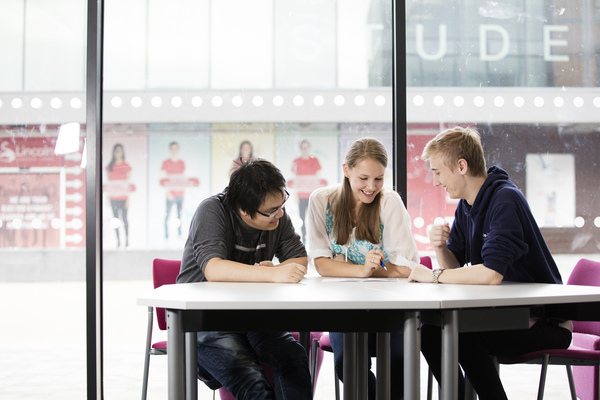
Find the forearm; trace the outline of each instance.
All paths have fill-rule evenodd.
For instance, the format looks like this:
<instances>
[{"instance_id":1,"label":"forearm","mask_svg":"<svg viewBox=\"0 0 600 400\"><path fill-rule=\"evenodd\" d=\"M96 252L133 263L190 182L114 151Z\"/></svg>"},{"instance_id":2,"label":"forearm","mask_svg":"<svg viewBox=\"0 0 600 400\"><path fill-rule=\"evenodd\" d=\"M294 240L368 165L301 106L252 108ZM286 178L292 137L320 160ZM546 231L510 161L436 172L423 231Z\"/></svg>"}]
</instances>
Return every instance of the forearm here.
<instances>
[{"instance_id":1,"label":"forearm","mask_svg":"<svg viewBox=\"0 0 600 400\"><path fill-rule=\"evenodd\" d=\"M440 275L438 279L440 283L453 283L464 284L487 285L497 285L501 283L503 279L503 276L497 272L491 269L486 267L482 264L477 264L479 265L468 266L460 268L446 270Z\"/></svg>"},{"instance_id":2,"label":"forearm","mask_svg":"<svg viewBox=\"0 0 600 400\"><path fill-rule=\"evenodd\" d=\"M329 257L320 257L315 259L314 260L315 268L320 275L326 277L364 277L364 269L362 265L358 265L351 262L346 262L328 258Z\"/></svg>"},{"instance_id":3,"label":"forearm","mask_svg":"<svg viewBox=\"0 0 600 400\"><path fill-rule=\"evenodd\" d=\"M446 269L454 269L460 267L459 263L454 254L445 246L435 247L436 259L441 268Z\"/></svg>"},{"instance_id":4,"label":"forearm","mask_svg":"<svg viewBox=\"0 0 600 400\"><path fill-rule=\"evenodd\" d=\"M257 265L249 265L219 258L212 258L206 265L204 273L207 280L215 282L272 282L272 271L268 270L273 267Z\"/></svg>"},{"instance_id":5,"label":"forearm","mask_svg":"<svg viewBox=\"0 0 600 400\"><path fill-rule=\"evenodd\" d=\"M294 263L306 266L308 265L308 261L307 257L297 257L299 258L294 258L288 259L283 262L282 262L278 265L284 265L292 263Z\"/></svg>"}]
</instances>

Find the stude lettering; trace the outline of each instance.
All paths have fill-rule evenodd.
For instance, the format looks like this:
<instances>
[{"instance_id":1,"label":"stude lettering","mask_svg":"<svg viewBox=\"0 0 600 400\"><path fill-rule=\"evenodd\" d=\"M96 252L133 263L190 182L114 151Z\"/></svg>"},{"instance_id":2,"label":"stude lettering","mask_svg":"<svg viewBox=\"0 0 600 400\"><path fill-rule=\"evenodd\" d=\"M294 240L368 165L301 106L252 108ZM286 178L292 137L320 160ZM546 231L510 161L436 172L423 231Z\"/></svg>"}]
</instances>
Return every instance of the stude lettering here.
<instances>
[{"instance_id":1,"label":"stude lettering","mask_svg":"<svg viewBox=\"0 0 600 400\"><path fill-rule=\"evenodd\" d=\"M500 25L492 24L481 24L479 27L479 57L481 61L498 61L502 60L508 56L510 49L510 33L506 28ZM543 57L544 61L551 62L568 62L570 59L568 55L559 55L553 54L553 48L568 47L568 40L555 38L560 33L564 33L570 31L567 25L543 25L542 42L543 48L539 50ZM425 38L425 28L423 24L416 24L415 28L416 40L416 52L423 60L433 61L442 59L447 53L448 46L447 25L443 24L438 25L438 44L436 49L425 49L424 36ZM488 39L493 39L501 43L500 48L493 53L488 47Z\"/></svg>"}]
</instances>

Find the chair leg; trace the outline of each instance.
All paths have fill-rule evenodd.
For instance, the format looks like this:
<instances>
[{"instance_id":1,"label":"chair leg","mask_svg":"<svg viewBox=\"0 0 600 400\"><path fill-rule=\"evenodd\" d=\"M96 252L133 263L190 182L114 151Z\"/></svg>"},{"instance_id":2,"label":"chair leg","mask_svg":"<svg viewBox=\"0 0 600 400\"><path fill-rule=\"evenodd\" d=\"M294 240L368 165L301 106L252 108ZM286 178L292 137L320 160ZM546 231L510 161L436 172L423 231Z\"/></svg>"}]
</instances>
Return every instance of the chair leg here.
<instances>
[{"instance_id":1,"label":"chair leg","mask_svg":"<svg viewBox=\"0 0 600 400\"><path fill-rule=\"evenodd\" d=\"M336 370L334 364L334 383L336 400L340 400L340 382L338 378Z\"/></svg>"},{"instance_id":2,"label":"chair leg","mask_svg":"<svg viewBox=\"0 0 600 400\"><path fill-rule=\"evenodd\" d=\"M468 379L469 378L465 378L465 400L477 400L477 393Z\"/></svg>"},{"instance_id":3,"label":"chair leg","mask_svg":"<svg viewBox=\"0 0 600 400\"><path fill-rule=\"evenodd\" d=\"M428 368L427 390L427 400L432 400L433 392L432 394L433 386L433 376L432 372L430 368Z\"/></svg>"},{"instance_id":4,"label":"chair leg","mask_svg":"<svg viewBox=\"0 0 600 400\"><path fill-rule=\"evenodd\" d=\"M571 365L566 365L567 374L569 385L572 400L577 400L576 390L575 387L572 369Z\"/></svg>"},{"instance_id":5,"label":"chair leg","mask_svg":"<svg viewBox=\"0 0 600 400\"><path fill-rule=\"evenodd\" d=\"M153 307L148 307L148 313L147 334L145 352L145 356L143 376L142 393L142 400L146 400L147 396L147 391L149 371L150 354L151 346L151 342L153 323Z\"/></svg>"},{"instance_id":6,"label":"chair leg","mask_svg":"<svg viewBox=\"0 0 600 400\"><path fill-rule=\"evenodd\" d=\"M312 392L313 398L316 391L315 385L316 381L316 376L318 357L318 348L319 344L317 339L315 337L312 341L311 351L310 354L311 368L310 372Z\"/></svg>"},{"instance_id":7,"label":"chair leg","mask_svg":"<svg viewBox=\"0 0 600 400\"><path fill-rule=\"evenodd\" d=\"M542 362L542 366L540 379L538 393L538 400L543 400L545 384L549 360L549 356L548 354L544 354Z\"/></svg>"}]
</instances>

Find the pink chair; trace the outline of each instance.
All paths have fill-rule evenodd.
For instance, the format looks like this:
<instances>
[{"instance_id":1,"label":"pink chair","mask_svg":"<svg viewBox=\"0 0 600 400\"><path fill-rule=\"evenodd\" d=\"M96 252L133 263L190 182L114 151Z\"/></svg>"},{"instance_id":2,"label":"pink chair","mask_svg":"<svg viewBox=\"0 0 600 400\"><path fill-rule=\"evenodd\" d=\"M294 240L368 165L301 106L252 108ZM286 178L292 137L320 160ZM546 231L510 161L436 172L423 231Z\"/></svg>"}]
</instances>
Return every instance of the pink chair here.
<instances>
[{"instance_id":1,"label":"pink chair","mask_svg":"<svg viewBox=\"0 0 600 400\"><path fill-rule=\"evenodd\" d=\"M574 363L573 372L577 396L582 400L600 399L599 383L600 379L600 370L599 366L600 352L600 321L574 321L574 330L572 346L588 350L595 351L596 366L576 366ZM600 262L585 259L581 259L569 277L567 284L600 286Z\"/></svg>"},{"instance_id":2,"label":"pink chair","mask_svg":"<svg viewBox=\"0 0 600 400\"><path fill-rule=\"evenodd\" d=\"M153 319L153 307L148 307L148 316L146 346L142 393L142 400L146 400L148 382L150 355L167 355L167 341L159 341L152 343ZM175 284L179 273L181 264L180 260L167 260L158 258L153 260L153 267L152 272L154 288L157 288L165 284ZM166 330L166 314L164 308L156 308L156 316L157 324L160 330Z\"/></svg>"},{"instance_id":3,"label":"pink chair","mask_svg":"<svg viewBox=\"0 0 600 400\"><path fill-rule=\"evenodd\" d=\"M311 332L310 335L311 339L310 360L310 368L313 391L313 395L315 391L315 387L322 363L323 359L323 350L318 347L319 340L323 334L322 332ZM222 387L219 390L219 395L221 400L235 400L235 397L226 388ZM270 383L273 384L273 369L267 365L263 365L263 368ZM300 338L298 332L291 332L292 336L297 340Z\"/></svg>"},{"instance_id":4,"label":"pink chair","mask_svg":"<svg viewBox=\"0 0 600 400\"><path fill-rule=\"evenodd\" d=\"M567 372L572 399L590 400L595 399L600 400L599 386L600 342L600 322L578 321L573 321L574 327L572 345L567 349L561 349L532 352L513 358L499 358L499 364L515 364L520 363L541 364L542 368L539 386L538 399L542 400L544 390L546 374L548 365L566 365ZM600 262L584 259L580 259L568 279L567 284L571 285L600 286Z\"/></svg>"},{"instance_id":5,"label":"pink chair","mask_svg":"<svg viewBox=\"0 0 600 400\"><path fill-rule=\"evenodd\" d=\"M324 333L321 337L319 341L319 346L322 350L326 352L333 353L333 352L329 336L329 333ZM335 394L336 400L340 400L340 388L339 381L334 365L334 382ZM432 259L428 256L421 256L420 259L420 264L427 267L427 268L432 269ZM428 380L428 400L431 399L431 387L433 380L433 376L430 370Z\"/></svg>"}]
</instances>

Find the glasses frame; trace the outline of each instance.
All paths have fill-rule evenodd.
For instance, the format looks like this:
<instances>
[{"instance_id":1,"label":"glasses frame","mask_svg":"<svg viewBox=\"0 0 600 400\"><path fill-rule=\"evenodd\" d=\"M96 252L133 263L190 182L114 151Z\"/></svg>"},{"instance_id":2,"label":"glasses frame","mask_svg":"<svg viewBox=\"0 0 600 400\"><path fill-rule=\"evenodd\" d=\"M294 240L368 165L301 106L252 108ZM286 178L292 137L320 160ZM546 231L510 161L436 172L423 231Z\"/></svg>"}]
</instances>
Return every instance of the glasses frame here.
<instances>
[{"instance_id":1,"label":"glasses frame","mask_svg":"<svg viewBox=\"0 0 600 400\"><path fill-rule=\"evenodd\" d=\"M286 196L281 206L277 207L277 209L271 213L270 214L266 214L257 210L257 213L268 218L269 219L273 219L278 212L283 209L284 209L285 205L289 199L291 197L290 196L289 192L285 189L284 190Z\"/></svg>"}]
</instances>

